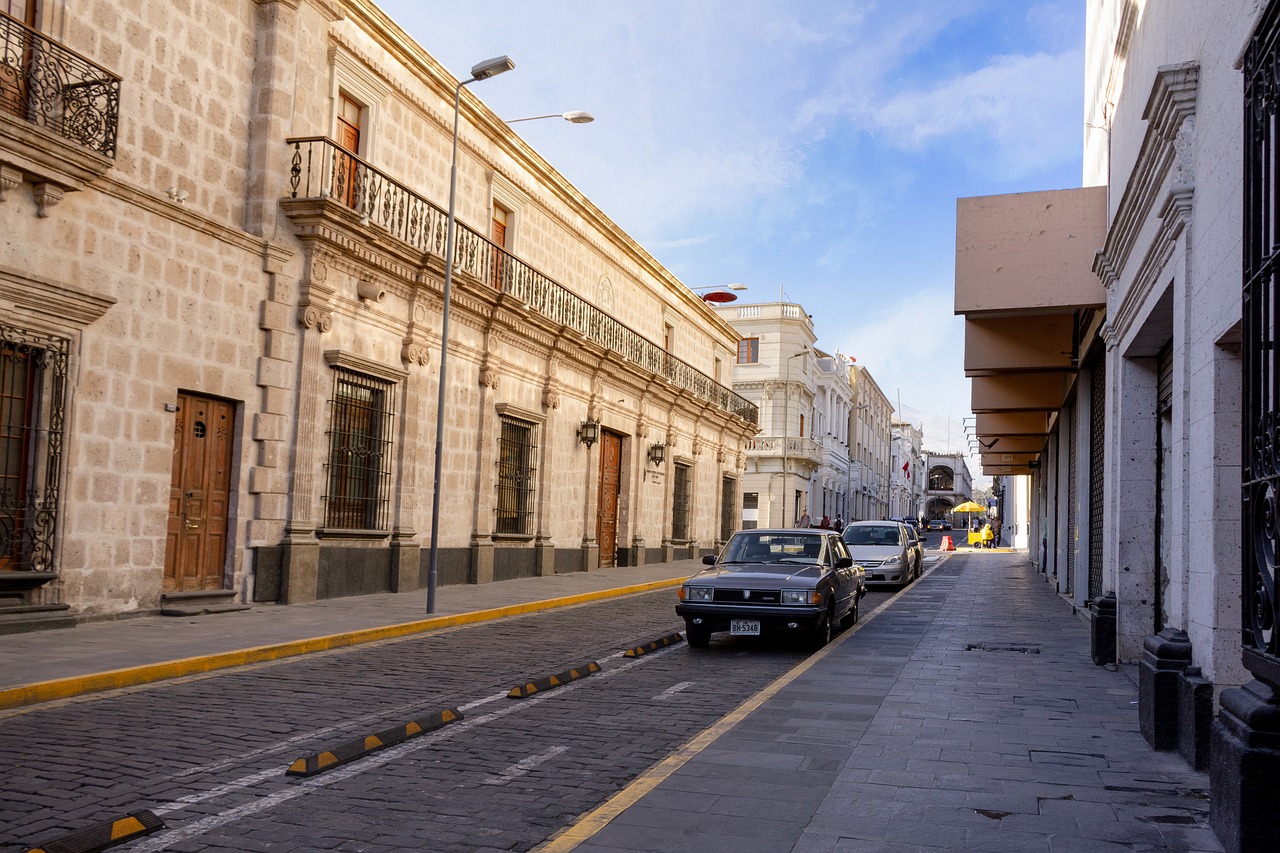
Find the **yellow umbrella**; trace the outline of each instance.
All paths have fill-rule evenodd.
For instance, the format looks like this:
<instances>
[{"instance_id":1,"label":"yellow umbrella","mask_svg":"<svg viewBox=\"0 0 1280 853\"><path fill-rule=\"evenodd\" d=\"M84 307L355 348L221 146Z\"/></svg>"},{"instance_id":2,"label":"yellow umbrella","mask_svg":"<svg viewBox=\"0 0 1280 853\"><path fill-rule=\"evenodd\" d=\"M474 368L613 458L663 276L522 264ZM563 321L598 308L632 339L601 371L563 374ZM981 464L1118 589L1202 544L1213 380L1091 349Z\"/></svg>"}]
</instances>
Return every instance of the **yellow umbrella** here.
<instances>
[{"instance_id":1,"label":"yellow umbrella","mask_svg":"<svg viewBox=\"0 0 1280 853\"><path fill-rule=\"evenodd\" d=\"M986 507L971 500L969 500L955 507L950 511L954 514L959 513L964 513L968 516L973 513L982 513L986 512ZM968 544L972 545L976 541L980 541L980 537L975 541L975 534L970 528L969 518L967 516L965 524Z\"/></svg>"}]
</instances>

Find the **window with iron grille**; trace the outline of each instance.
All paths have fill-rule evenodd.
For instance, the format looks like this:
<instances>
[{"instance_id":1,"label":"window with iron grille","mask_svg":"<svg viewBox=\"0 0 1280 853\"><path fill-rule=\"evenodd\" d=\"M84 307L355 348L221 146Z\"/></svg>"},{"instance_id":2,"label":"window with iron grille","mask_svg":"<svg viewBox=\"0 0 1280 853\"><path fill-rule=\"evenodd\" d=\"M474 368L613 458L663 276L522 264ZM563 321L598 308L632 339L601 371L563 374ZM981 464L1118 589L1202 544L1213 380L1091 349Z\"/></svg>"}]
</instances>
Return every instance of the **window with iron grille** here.
<instances>
[{"instance_id":1,"label":"window with iron grille","mask_svg":"<svg viewBox=\"0 0 1280 853\"><path fill-rule=\"evenodd\" d=\"M0 323L0 570L53 571L63 434L69 341L61 338L41 337Z\"/></svg>"},{"instance_id":2,"label":"window with iron grille","mask_svg":"<svg viewBox=\"0 0 1280 853\"><path fill-rule=\"evenodd\" d=\"M502 415L498 455L497 490L495 532L499 534L532 535L536 488L536 475L537 425Z\"/></svg>"},{"instance_id":3,"label":"window with iron grille","mask_svg":"<svg viewBox=\"0 0 1280 853\"><path fill-rule=\"evenodd\" d=\"M334 393L330 405L330 435L325 508L325 526L329 528L355 530L385 530L389 528L389 507L390 503L393 383L335 367Z\"/></svg>"},{"instance_id":4,"label":"window with iron grille","mask_svg":"<svg viewBox=\"0 0 1280 853\"><path fill-rule=\"evenodd\" d=\"M759 496L757 492L743 492L743 512L742 529L757 529L758 525L758 518Z\"/></svg>"},{"instance_id":5,"label":"window with iron grille","mask_svg":"<svg viewBox=\"0 0 1280 853\"><path fill-rule=\"evenodd\" d=\"M736 480L731 477L722 477L721 513L720 536L721 541L727 541L735 530L736 508L735 504L736 488Z\"/></svg>"},{"instance_id":6,"label":"window with iron grille","mask_svg":"<svg viewBox=\"0 0 1280 853\"><path fill-rule=\"evenodd\" d=\"M673 503L672 540L689 540L689 518L691 494L691 467L677 462L674 467L673 486Z\"/></svg>"}]
</instances>

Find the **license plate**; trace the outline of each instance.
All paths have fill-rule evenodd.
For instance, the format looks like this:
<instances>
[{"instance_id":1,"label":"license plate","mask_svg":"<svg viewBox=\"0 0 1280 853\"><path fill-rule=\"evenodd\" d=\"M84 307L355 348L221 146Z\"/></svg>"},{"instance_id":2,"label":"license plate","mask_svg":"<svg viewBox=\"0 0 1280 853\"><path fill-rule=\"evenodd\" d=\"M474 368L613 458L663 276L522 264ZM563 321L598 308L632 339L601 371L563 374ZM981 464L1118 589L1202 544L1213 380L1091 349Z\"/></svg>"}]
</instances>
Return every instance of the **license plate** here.
<instances>
[{"instance_id":1,"label":"license plate","mask_svg":"<svg viewBox=\"0 0 1280 853\"><path fill-rule=\"evenodd\" d=\"M760 633L760 624L759 620L735 619L731 621L730 630L730 635L737 635L758 636Z\"/></svg>"}]
</instances>

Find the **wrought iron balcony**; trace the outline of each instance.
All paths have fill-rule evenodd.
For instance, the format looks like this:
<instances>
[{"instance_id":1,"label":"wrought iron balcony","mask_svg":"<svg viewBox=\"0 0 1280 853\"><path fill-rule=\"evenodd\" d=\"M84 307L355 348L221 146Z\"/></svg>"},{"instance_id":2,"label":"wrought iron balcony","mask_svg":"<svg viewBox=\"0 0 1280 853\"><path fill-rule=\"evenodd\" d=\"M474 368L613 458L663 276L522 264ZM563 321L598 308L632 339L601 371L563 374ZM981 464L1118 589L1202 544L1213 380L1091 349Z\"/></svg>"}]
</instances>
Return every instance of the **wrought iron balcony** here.
<instances>
[{"instance_id":1,"label":"wrought iron balcony","mask_svg":"<svg viewBox=\"0 0 1280 853\"><path fill-rule=\"evenodd\" d=\"M113 159L116 153L119 98L121 78L7 14L0 12L0 111L52 132L83 147Z\"/></svg>"},{"instance_id":2,"label":"wrought iron balcony","mask_svg":"<svg viewBox=\"0 0 1280 853\"><path fill-rule=\"evenodd\" d=\"M456 223L454 268L503 293L511 294L546 319L578 332L582 336L697 397L753 424L758 422L758 407L668 352L581 297L461 223ZM294 151L290 178L291 198L326 198L349 207L368 225L376 225L419 252L444 255L448 213L325 137L287 139Z\"/></svg>"}]
</instances>

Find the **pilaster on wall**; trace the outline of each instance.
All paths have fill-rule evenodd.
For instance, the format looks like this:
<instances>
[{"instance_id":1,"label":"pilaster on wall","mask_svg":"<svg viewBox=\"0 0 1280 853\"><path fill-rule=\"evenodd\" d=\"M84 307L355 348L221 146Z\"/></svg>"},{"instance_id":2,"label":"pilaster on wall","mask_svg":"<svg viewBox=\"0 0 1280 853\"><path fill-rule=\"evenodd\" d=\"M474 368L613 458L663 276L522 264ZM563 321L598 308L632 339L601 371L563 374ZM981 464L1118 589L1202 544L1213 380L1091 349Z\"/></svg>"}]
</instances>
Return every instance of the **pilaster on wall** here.
<instances>
[{"instance_id":1,"label":"pilaster on wall","mask_svg":"<svg viewBox=\"0 0 1280 853\"><path fill-rule=\"evenodd\" d=\"M1157 375L1153 358L1124 358L1114 349L1108 352L1107 380L1110 387L1106 398L1115 402L1114 418L1107 418L1108 446L1117 450L1107 455L1104 486L1111 511L1104 516L1104 541L1107 552L1106 564L1115 567L1115 589L1117 600L1117 658L1123 662L1132 662L1142 657L1145 639L1154 632L1156 599L1155 556L1152 539L1157 508L1155 504L1157 421L1156 417Z\"/></svg>"},{"instance_id":2,"label":"pilaster on wall","mask_svg":"<svg viewBox=\"0 0 1280 853\"><path fill-rule=\"evenodd\" d=\"M245 231L270 239L274 239L280 181L289 174L289 151L284 142L289 130L288 120L294 114L293 97L298 59L296 43L298 0L257 0L254 74L250 99L248 163L246 186Z\"/></svg>"}]
</instances>

